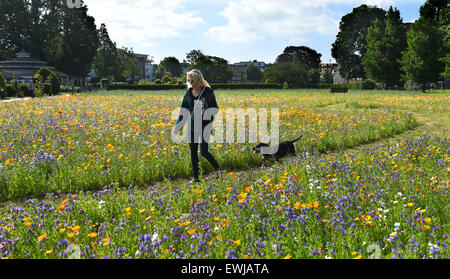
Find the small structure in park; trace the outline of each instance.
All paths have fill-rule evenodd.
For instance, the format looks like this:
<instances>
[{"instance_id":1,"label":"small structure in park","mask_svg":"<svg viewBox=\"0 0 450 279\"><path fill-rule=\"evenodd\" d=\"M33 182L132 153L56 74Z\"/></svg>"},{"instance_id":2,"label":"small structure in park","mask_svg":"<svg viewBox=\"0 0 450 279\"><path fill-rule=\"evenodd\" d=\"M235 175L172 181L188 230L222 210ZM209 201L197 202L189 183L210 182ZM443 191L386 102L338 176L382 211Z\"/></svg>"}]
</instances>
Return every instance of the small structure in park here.
<instances>
[{"instance_id":1,"label":"small structure in park","mask_svg":"<svg viewBox=\"0 0 450 279\"><path fill-rule=\"evenodd\" d=\"M37 71L43 67L46 67L54 72L55 68L54 67L48 66L46 62L31 58L31 55L23 50L17 54L17 57L10 60L0 61L0 71L4 76L7 81L13 80L17 80L23 83L31 83L33 77Z\"/></svg>"}]
</instances>

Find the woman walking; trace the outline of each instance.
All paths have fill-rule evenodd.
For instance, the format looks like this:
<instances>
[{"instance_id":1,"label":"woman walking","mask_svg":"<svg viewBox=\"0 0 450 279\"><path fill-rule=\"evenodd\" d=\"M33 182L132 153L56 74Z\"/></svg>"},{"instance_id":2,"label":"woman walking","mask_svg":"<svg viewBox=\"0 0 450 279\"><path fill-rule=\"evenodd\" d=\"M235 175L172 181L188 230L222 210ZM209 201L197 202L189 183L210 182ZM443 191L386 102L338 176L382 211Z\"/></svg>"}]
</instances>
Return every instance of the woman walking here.
<instances>
[{"instance_id":1,"label":"woman walking","mask_svg":"<svg viewBox=\"0 0 450 279\"><path fill-rule=\"evenodd\" d=\"M191 160L193 171L193 180L190 182L200 183L199 177L198 156L199 137L201 136L202 140L200 142L200 154L209 161L216 171L220 169L219 165L212 154L208 150L209 138L211 134L209 131L204 134L205 127L213 121L213 117L209 120L203 120L203 114L206 109L213 108L219 109L218 108L214 92L199 70L193 69L187 73L187 89L180 108L189 110L191 118L188 124L188 133L190 133L190 139L189 144L191 155ZM199 111L201 109L200 121L194 121L194 116L198 117L195 113ZM180 113L177 124L182 120L183 116ZM197 127L193 124L196 123Z\"/></svg>"}]
</instances>

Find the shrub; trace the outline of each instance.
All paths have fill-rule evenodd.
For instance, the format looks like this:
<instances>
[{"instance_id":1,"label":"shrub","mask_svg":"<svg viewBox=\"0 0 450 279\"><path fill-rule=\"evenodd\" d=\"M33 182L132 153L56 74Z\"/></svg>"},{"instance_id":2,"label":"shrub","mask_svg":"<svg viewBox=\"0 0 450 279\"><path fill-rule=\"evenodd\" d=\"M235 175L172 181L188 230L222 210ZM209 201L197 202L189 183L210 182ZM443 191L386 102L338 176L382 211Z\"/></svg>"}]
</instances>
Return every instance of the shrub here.
<instances>
[{"instance_id":1,"label":"shrub","mask_svg":"<svg viewBox=\"0 0 450 279\"><path fill-rule=\"evenodd\" d=\"M50 94L51 95L55 95L59 93L60 91L60 87L61 83L59 78L54 72L49 69L45 67L43 67L37 71L35 75L38 74L42 77L42 82L48 82L52 84L52 90Z\"/></svg>"},{"instance_id":2,"label":"shrub","mask_svg":"<svg viewBox=\"0 0 450 279\"><path fill-rule=\"evenodd\" d=\"M154 83L159 85L160 83L161 85L161 80L160 79L156 79L154 82Z\"/></svg>"},{"instance_id":3,"label":"shrub","mask_svg":"<svg viewBox=\"0 0 450 279\"><path fill-rule=\"evenodd\" d=\"M49 95L49 96L53 94L53 88L51 83L44 83L43 86L43 92L45 95Z\"/></svg>"},{"instance_id":4,"label":"shrub","mask_svg":"<svg viewBox=\"0 0 450 279\"><path fill-rule=\"evenodd\" d=\"M22 91L24 97L33 97L33 92L30 90L29 90L28 86L30 85L26 84L20 84L19 86L19 90Z\"/></svg>"},{"instance_id":5,"label":"shrub","mask_svg":"<svg viewBox=\"0 0 450 279\"><path fill-rule=\"evenodd\" d=\"M109 79L105 78L102 78L100 81L101 84L103 88L106 88L107 87L109 83Z\"/></svg>"},{"instance_id":6,"label":"shrub","mask_svg":"<svg viewBox=\"0 0 450 279\"><path fill-rule=\"evenodd\" d=\"M163 77L161 81L163 84L168 83L172 81L172 78L167 75L163 76Z\"/></svg>"},{"instance_id":7,"label":"shrub","mask_svg":"<svg viewBox=\"0 0 450 279\"><path fill-rule=\"evenodd\" d=\"M372 80L366 80L364 81L363 81L361 85L361 89L363 89L370 90L375 89L376 85Z\"/></svg>"},{"instance_id":8,"label":"shrub","mask_svg":"<svg viewBox=\"0 0 450 279\"><path fill-rule=\"evenodd\" d=\"M4 99L7 95L6 88L6 84L4 78L4 77L0 72L0 99Z\"/></svg>"},{"instance_id":9,"label":"shrub","mask_svg":"<svg viewBox=\"0 0 450 279\"><path fill-rule=\"evenodd\" d=\"M17 93L18 93L16 88L12 85L11 84L7 84L6 87L7 97L17 97Z\"/></svg>"}]
</instances>

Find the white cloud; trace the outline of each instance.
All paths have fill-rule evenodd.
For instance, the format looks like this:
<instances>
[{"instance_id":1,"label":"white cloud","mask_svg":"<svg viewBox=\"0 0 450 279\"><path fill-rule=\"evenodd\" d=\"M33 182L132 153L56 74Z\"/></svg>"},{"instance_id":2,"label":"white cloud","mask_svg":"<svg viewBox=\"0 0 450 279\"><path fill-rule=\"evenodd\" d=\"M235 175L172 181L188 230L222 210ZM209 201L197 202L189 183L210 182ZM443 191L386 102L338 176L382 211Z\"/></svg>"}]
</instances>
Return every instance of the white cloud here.
<instances>
[{"instance_id":1,"label":"white cloud","mask_svg":"<svg viewBox=\"0 0 450 279\"><path fill-rule=\"evenodd\" d=\"M243 43L265 38L269 36L277 35L297 38L301 38L308 33L314 33L331 36L335 36L338 30L340 18L344 15L337 15L326 6L329 4L344 4L358 6L362 4L373 5L383 8L397 5L395 0L284 0L235 0L229 2L224 10L217 15L224 17L227 21L226 25L218 26L214 26L208 29L206 35L215 40L226 43ZM396 0L398 1L416 1L414 0Z\"/></svg>"},{"instance_id":2,"label":"white cloud","mask_svg":"<svg viewBox=\"0 0 450 279\"><path fill-rule=\"evenodd\" d=\"M261 39L269 35L291 36L302 37L303 34L315 32L325 35L334 35L338 29L338 20L332 18L329 14L324 1L300 1L280 0L276 1L270 0L241 0L229 2L226 8L218 14L227 20L227 25L211 27L206 34L210 37L218 41L231 43L238 42L248 42L254 40Z\"/></svg>"},{"instance_id":3,"label":"white cloud","mask_svg":"<svg viewBox=\"0 0 450 279\"><path fill-rule=\"evenodd\" d=\"M105 23L112 40L117 42L118 46L124 46L131 47L139 45L151 46L156 44L151 41L160 38L168 38L185 37L186 31L191 30L197 25L204 23L203 19L193 11L186 9L185 1L179 0L172 0L168 1L158 0L84 0L89 9L88 14L95 17L97 28L101 23Z\"/></svg>"}]
</instances>

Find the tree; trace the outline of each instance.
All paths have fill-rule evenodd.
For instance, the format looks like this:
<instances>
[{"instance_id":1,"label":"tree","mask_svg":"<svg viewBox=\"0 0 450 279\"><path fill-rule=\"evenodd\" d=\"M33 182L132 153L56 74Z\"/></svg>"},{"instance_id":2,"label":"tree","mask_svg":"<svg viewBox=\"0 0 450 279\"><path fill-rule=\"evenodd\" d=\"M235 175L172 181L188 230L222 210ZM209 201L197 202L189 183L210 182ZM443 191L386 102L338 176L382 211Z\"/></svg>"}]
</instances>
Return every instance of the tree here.
<instances>
[{"instance_id":1,"label":"tree","mask_svg":"<svg viewBox=\"0 0 450 279\"><path fill-rule=\"evenodd\" d=\"M220 57L204 55L200 50L194 50L190 52L186 55L188 65L187 70L198 69L201 71L204 77L208 82L213 83L226 83L232 80L233 73L231 69L228 64L228 61Z\"/></svg>"},{"instance_id":2,"label":"tree","mask_svg":"<svg viewBox=\"0 0 450 279\"><path fill-rule=\"evenodd\" d=\"M367 31L370 26L372 26L375 20L384 21L385 14L386 14L384 10L376 7L370 7L366 5L362 5L353 9L352 12L342 17L340 23L339 31L335 41L332 45L332 57L339 63L339 71L347 80L355 78L364 78L365 76L361 62L366 53L366 43Z\"/></svg>"},{"instance_id":3,"label":"tree","mask_svg":"<svg viewBox=\"0 0 450 279\"><path fill-rule=\"evenodd\" d=\"M264 81L269 79L274 82L282 85L287 82L289 88L301 88L306 86L308 82L308 69L305 65L295 61L292 62L286 62L276 63L272 65L265 69L264 74Z\"/></svg>"},{"instance_id":4,"label":"tree","mask_svg":"<svg viewBox=\"0 0 450 279\"><path fill-rule=\"evenodd\" d=\"M0 3L0 60L5 60L14 57L15 54L26 47L26 42L29 37L30 18L27 11L28 4L26 0L1 0Z\"/></svg>"},{"instance_id":5,"label":"tree","mask_svg":"<svg viewBox=\"0 0 450 279\"><path fill-rule=\"evenodd\" d=\"M334 78L333 74L329 69L325 69L322 73L321 78L321 82L325 84L333 84L334 82Z\"/></svg>"},{"instance_id":6,"label":"tree","mask_svg":"<svg viewBox=\"0 0 450 279\"><path fill-rule=\"evenodd\" d=\"M260 82L263 77L263 74L259 68L253 65L250 65L246 68L245 73L246 71L247 80L256 82Z\"/></svg>"},{"instance_id":7,"label":"tree","mask_svg":"<svg viewBox=\"0 0 450 279\"><path fill-rule=\"evenodd\" d=\"M180 63L178 59L174 57L166 57L160 62L160 66L164 68L165 71L163 72L169 72L174 76L181 76L182 72L181 64Z\"/></svg>"},{"instance_id":8,"label":"tree","mask_svg":"<svg viewBox=\"0 0 450 279\"><path fill-rule=\"evenodd\" d=\"M315 50L305 46L289 46L285 48L282 54L279 55L276 59L276 63L287 62L291 62L296 61L306 65L309 69L320 69L321 58L322 54L319 53Z\"/></svg>"},{"instance_id":9,"label":"tree","mask_svg":"<svg viewBox=\"0 0 450 279\"><path fill-rule=\"evenodd\" d=\"M420 18L427 19L433 19L438 18L441 12L449 9L449 1L447 0L428 0L425 4L420 7Z\"/></svg>"},{"instance_id":10,"label":"tree","mask_svg":"<svg viewBox=\"0 0 450 279\"><path fill-rule=\"evenodd\" d=\"M366 55L363 57L362 62L366 75L373 80L387 84L389 86L387 87L399 84L401 79L401 71L400 66L401 52L405 50L407 45L406 40L406 30L403 26L399 11L390 7L385 21L380 21L376 18L373 26L368 28L367 41L367 48Z\"/></svg>"},{"instance_id":11,"label":"tree","mask_svg":"<svg viewBox=\"0 0 450 279\"><path fill-rule=\"evenodd\" d=\"M448 0L428 0L424 5L420 7L420 18L432 20L435 26L438 26L441 31L444 35L443 41L445 50L444 49L445 56L439 60L445 65L444 70L441 74L441 77L446 78L450 78L450 8Z\"/></svg>"},{"instance_id":12,"label":"tree","mask_svg":"<svg viewBox=\"0 0 450 279\"><path fill-rule=\"evenodd\" d=\"M402 53L401 68L405 73L404 78L407 79L412 80L421 84L423 92L425 92L425 86L427 82L434 82L439 80L440 75L444 70L444 63L441 61L445 54L445 47L443 41L444 35L438 27L434 26L434 22L429 19L420 19L415 22L407 33L407 38L408 48Z\"/></svg>"},{"instance_id":13,"label":"tree","mask_svg":"<svg viewBox=\"0 0 450 279\"><path fill-rule=\"evenodd\" d=\"M319 71L319 70L314 69L310 69L308 72L308 81L309 85L313 85L312 86L316 85L320 83L321 75Z\"/></svg>"},{"instance_id":14,"label":"tree","mask_svg":"<svg viewBox=\"0 0 450 279\"><path fill-rule=\"evenodd\" d=\"M83 77L86 76L90 69L94 58L97 53L99 42L94 18L87 15L88 8L84 4L82 0L80 0L82 4L81 8L71 9L64 5L64 17L62 22L63 26L62 49L62 55L58 57L55 66L57 68L63 72L71 75Z\"/></svg>"},{"instance_id":15,"label":"tree","mask_svg":"<svg viewBox=\"0 0 450 279\"><path fill-rule=\"evenodd\" d=\"M114 77L115 80L123 80L123 74L124 68L123 68L119 53L115 43L111 41L105 24L102 23L98 31L99 43L99 47L96 55L93 62L92 67L95 71L95 75L97 78L110 77Z\"/></svg>"},{"instance_id":16,"label":"tree","mask_svg":"<svg viewBox=\"0 0 450 279\"><path fill-rule=\"evenodd\" d=\"M125 47L119 50L119 52L121 57L123 69L123 75L128 78L132 82L136 81L136 76L140 75L139 62L132 49L129 49Z\"/></svg>"},{"instance_id":17,"label":"tree","mask_svg":"<svg viewBox=\"0 0 450 279\"><path fill-rule=\"evenodd\" d=\"M0 71L0 99L4 99L6 96L6 83L3 75Z\"/></svg>"}]
</instances>

